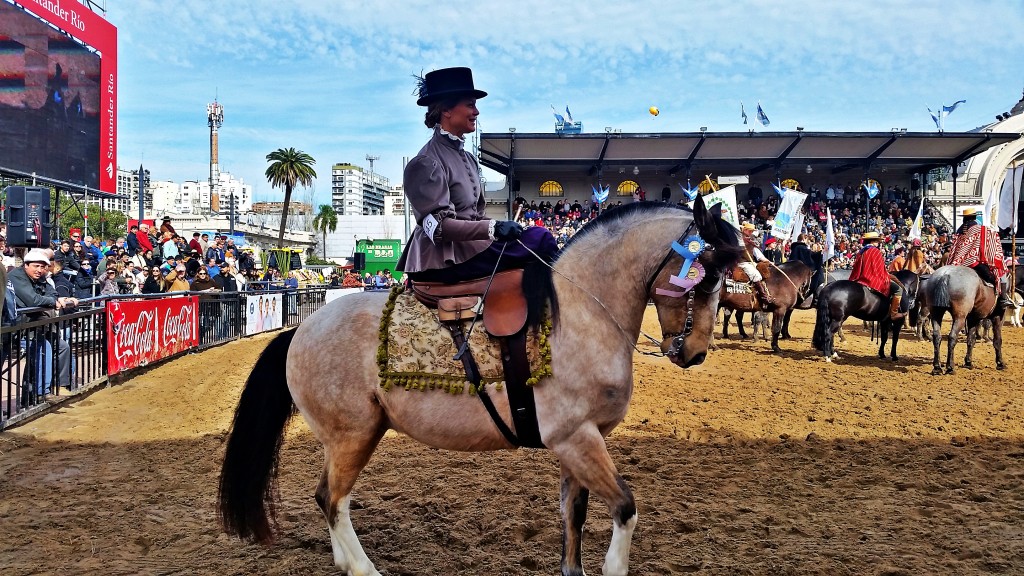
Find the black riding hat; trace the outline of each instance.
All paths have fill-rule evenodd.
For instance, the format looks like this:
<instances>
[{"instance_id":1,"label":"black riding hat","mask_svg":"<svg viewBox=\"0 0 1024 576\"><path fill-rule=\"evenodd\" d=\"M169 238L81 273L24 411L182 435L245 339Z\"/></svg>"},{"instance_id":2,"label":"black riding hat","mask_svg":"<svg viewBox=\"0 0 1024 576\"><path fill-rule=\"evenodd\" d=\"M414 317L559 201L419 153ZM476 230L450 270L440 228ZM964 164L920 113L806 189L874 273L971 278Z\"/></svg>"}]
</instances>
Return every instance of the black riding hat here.
<instances>
[{"instance_id":1,"label":"black riding hat","mask_svg":"<svg viewBox=\"0 0 1024 576\"><path fill-rule=\"evenodd\" d=\"M422 106L427 106L441 100L458 96L467 96L475 98L481 98L488 96L486 92L475 89L471 69L467 67L454 67L437 70L427 73L425 77L420 80L417 105Z\"/></svg>"}]
</instances>

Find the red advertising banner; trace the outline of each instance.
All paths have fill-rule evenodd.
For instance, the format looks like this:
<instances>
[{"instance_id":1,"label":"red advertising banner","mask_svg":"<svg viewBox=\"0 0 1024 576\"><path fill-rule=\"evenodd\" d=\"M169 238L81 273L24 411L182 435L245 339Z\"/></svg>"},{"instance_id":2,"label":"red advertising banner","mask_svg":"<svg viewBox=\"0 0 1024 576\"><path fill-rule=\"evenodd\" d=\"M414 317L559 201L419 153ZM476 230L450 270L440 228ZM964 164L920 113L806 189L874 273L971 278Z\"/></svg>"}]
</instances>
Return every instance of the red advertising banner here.
<instances>
[{"instance_id":1,"label":"red advertising banner","mask_svg":"<svg viewBox=\"0 0 1024 576\"><path fill-rule=\"evenodd\" d=\"M117 143L117 31L115 26L76 0L20 0L21 7L99 51L101 55L99 84L100 92L100 120L99 189L103 192L116 193Z\"/></svg>"},{"instance_id":2,"label":"red advertising banner","mask_svg":"<svg viewBox=\"0 0 1024 576\"><path fill-rule=\"evenodd\" d=\"M107 337L108 371L109 375L148 364L195 347L199 345L198 316L198 298L193 295L152 300L130 301L111 301L107 303Z\"/></svg>"}]
</instances>

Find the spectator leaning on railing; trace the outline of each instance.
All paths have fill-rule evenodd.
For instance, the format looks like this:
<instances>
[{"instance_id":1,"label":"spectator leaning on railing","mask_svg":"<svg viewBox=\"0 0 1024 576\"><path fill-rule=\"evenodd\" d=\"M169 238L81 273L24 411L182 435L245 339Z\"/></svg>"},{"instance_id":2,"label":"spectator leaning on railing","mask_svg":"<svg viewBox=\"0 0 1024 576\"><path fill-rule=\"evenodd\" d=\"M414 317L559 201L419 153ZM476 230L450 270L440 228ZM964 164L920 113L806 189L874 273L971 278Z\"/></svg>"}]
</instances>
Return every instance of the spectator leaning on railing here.
<instances>
[{"instance_id":1,"label":"spectator leaning on railing","mask_svg":"<svg viewBox=\"0 0 1024 576\"><path fill-rule=\"evenodd\" d=\"M27 313L27 320L31 321L56 316L59 310L76 308L78 301L73 297L59 297L56 291L47 281L47 275L51 260L42 249L33 249L28 251L23 259L23 267L13 269L8 277L15 294L18 308L41 308L45 309ZM59 385L70 385L70 376L71 352L68 343L57 333L57 356Z\"/></svg>"}]
</instances>

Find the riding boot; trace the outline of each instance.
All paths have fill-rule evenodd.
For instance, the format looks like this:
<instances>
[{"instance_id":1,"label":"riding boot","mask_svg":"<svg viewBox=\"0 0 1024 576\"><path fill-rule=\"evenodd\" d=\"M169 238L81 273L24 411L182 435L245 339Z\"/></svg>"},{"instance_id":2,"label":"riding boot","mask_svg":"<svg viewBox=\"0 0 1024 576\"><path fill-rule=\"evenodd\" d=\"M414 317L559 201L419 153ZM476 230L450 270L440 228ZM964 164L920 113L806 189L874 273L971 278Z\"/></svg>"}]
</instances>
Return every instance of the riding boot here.
<instances>
[{"instance_id":1,"label":"riding boot","mask_svg":"<svg viewBox=\"0 0 1024 576\"><path fill-rule=\"evenodd\" d=\"M900 295L894 295L890 301L889 314L890 319L894 321L903 318L906 314L900 311L900 305L902 299Z\"/></svg>"},{"instance_id":2,"label":"riding boot","mask_svg":"<svg viewBox=\"0 0 1024 576\"><path fill-rule=\"evenodd\" d=\"M774 300L767 286L766 282L762 280L754 284L758 292L758 295L761 301L763 309L767 309L771 304L774 304Z\"/></svg>"},{"instance_id":3,"label":"riding boot","mask_svg":"<svg viewBox=\"0 0 1024 576\"><path fill-rule=\"evenodd\" d=\"M1012 310L1015 306L1005 288L1000 285L997 289L997 306L1005 310L1007 309Z\"/></svg>"}]
</instances>

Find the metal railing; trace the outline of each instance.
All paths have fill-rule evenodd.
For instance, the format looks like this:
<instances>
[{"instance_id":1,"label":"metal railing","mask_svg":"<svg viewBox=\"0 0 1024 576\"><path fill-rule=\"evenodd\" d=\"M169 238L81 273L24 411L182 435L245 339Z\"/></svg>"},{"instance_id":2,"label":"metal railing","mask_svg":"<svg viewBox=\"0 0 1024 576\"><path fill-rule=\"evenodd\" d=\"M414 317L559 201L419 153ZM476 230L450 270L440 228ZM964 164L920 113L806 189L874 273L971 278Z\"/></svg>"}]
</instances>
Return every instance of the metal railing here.
<instances>
[{"instance_id":1,"label":"metal railing","mask_svg":"<svg viewBox=\"0 0 1024 576\"><path fill-rule=\"evenodd\" d=\"M262 292L184 292L144 295L114 295L82 300L78 311L50 318L43 318L0 329L0 429L24 420L51 409L64 398L82 392L107 381L108 375L106 302L117 300L157 299L171 296L192 295L198 297L199 346L193 352L246 337L248 317L247 297L262 294L281 294L280 327L298 326L326 303L328 289L324 286L293 289L275 287ZM37 312L41 309L27 309L18 312ZM130 370L119 374L131 374Z\"/></svg>"},{"instance_id":2,"label":"metal railing","mask_svg":"<svg viewBox=\"0 0 1024 576\"><path fill-rule=\"evenodd\" d=\"M43 318L0 329L0 428L29 417L47 408L61 397L73 394L106 380L107 371L105 310L101 306L51 318Z\"/></svg>"}]
</instances>

